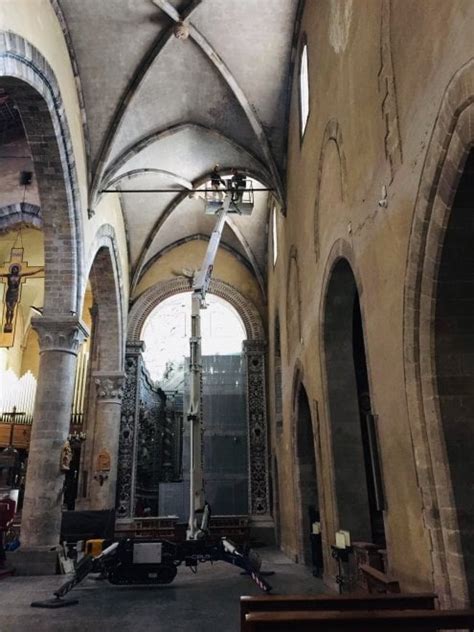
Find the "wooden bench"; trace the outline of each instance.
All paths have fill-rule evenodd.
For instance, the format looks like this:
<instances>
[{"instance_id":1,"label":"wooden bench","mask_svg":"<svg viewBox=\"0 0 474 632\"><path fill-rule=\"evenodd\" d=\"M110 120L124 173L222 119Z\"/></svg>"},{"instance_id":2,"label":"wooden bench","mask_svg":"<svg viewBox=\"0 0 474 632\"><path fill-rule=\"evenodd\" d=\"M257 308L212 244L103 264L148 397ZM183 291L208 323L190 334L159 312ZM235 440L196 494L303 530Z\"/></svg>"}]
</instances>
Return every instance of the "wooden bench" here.
<instances>
[{"instance_id":1,"label":"wooden bench","mask_svg":"<svg viewBox=\"0 0 474 632\"><path fill-rule=\"evenodd\" d=\"M246 615L246 623L248 632L385 632L411 631L432 632L437 630L460 629L472 631L474 627L474 610L385 610L359 611L283 612L254 612Z\"/></svg>"},{"instance_id":2,"label":"wooden bench","mask_svg":"<svg viewBox=\"0 0 474 632\"><path fill-rule=\"evenodd\" d=\"M436 595L432 593L415 593L407 594L341 595L275 595L241 596L240 601L240 611L241 631L245 632L249 629L246 623L246 615L259 612L325 611L330 611L391 610L402 610L406 609L413 610L431 610L435 609Z\"/></svg>"},{"instance_id":3,"label":"wooden bench","mask_svg":"<svg viewBox=\"0 0 474 632\"><path fill-rule=\"evenodd\" d=\"M359 566L359 568L365 580L368 592L371 593L400 593L400 586L398 580L368 565L363 564Z\"/></svg>"}]
</instances>

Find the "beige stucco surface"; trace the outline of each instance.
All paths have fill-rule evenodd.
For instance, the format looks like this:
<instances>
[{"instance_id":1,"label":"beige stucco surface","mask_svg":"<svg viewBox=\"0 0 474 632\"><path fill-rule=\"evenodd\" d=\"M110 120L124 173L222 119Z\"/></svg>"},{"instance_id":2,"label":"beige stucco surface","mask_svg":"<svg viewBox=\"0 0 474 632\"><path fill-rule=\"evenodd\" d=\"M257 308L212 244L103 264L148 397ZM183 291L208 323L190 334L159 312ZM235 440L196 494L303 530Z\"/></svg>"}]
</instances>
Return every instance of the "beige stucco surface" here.
<instances>
[{"instance_id":1,"label":"beige stucco surface","mask_svg":"<svg viewBox=\"0 0 474 632\"><path fill-rule=\"evenodd\" d=\"M323 294L334 258L334 247L343 241L359 287L373 409L377 416L387 507L385 521L390 568L408 590L432 588L432 572L429 536L423 525L421 497L417 482L405 391L403 355L403 303L407 253L414 206L426 149L443 93L453 74L474 54L474 44L471 37L474 20L474 5L467 0L446 3L397 0L391 3L390 43L398 110L394 113L399 125L403 159L392 179L384 144L385 131L378 77L381 67L381 17L387 3L371 0L354 1L337 33L345 32L347 47L333 47L335 2L307 2L302 24L308 43L310 75L310 116L304 139L300 144L297 85L293 84L288 159L287 217L279 216L279 253L276 268L268 270L269 328L272 338L275 318L279 315L282 341L284 427L280 443L276 448L279 459L283 546L290 554L297 555L294 496L294 472L292 391L296 366L300 366L315 418L316 401L320 423L313 417L313 426L320 436L322 449L318 454L323 479L318 482L324 498L323 521L327 546L334 542L334 531L345 526L338 523L331 473L331 427L325 394L325 367L322 345L322 318ZM297 247L300 283L302 341L288 349L286 337L286 281L290 246ZM317 192L317 177L325 127L332 118L338 120L342 141L337 148L331 140L324 151L321 185ZM316 261L313 244L315 198L319 192L320 256ZM345 157L346 171L344 200L340 194L341 155ZM387 208L378 206L384 185L388 191ZM270 374L274 364L270 352Z\"/></svg>"}]
</instances>

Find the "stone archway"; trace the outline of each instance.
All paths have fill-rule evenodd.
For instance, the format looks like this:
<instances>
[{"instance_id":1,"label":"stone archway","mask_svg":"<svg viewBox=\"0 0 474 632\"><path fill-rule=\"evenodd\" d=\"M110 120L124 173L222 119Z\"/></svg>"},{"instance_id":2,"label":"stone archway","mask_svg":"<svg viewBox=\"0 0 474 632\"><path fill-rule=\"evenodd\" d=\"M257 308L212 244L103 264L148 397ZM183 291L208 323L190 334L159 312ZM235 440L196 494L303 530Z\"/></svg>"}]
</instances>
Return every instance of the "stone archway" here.
<instances>
[{"instance_id":1,"label":"stone archway","mask_svg":"<svg viewBox=\"0 0 474 632\"><path fill-rule=\"evenodd\" d=\"M112 509L115 505L118 464L118 451L120 427L120 412L125 374L123 369L124 361L124 339L123 290L113 228L103 224L94 241L95 253L91 260L89 276L93 297L91 340L91 360L89 368L89 394L86 419L87 423L86 433L87 437L84 453L83 464L82 485L85 498L81 499L81 505L91 509ZM99 461L106 453L109 457L110 465L105 482L100 483L100 472Z\"/></svg>"},{"instance_id":2,"label":"stone archway","mask_svg":"<svg viewBox=\"0 0 474 632\"><path fill-rule=\"evenodd\" d=\"M270 514L266 388L265 364L266 344L263 323L257 308L237 290L231 285L219 280L213 279L210 284L209 292L227 301L238 313L245 327L247 339L244 343L244 352L246 359L247 385L248 447L249 479L249 509L254 525L263 529L274 529ZM126 371L127 392L135 393L141 369L141 331L148 316L159 303L173 295L191 290L190 279L178 278L157 284L146 290L136 301L130 311L128 325ZM133 481L130 472L130 465L133 461L134 440L135 432L130 420L135 418L137 402L134 397L126 397L122 407L122 432L120 446L120 463L125 463L124 467L119 468L120 515L125 518L131 516L133 504Z\"/></svg>"},{"instance_id":3,"label":"stone archway","mask_svg":"<svg viewBox=\"0 0 474 632\"><path fill-rule=\"evenodd\" d=\"M59 88L54 72L38 50L19 35L2 32L0 40L0 85L9 95L18 107L31 152L38 186L43 224L45 257L45 291L43 315L32 319L32 326L38 333L40 344L40 370L34 411L21 531L22 553L29 557L29 563L35 565L34 550L57 546L59 542L63 477L60 470L61 452L69 431L76 359L79 346L87 333L78 318L80 303L82 268L82 217L71 137ZM55 572L55 552L48 559L52 566L40 568L48 572Z\"/></svg>"},{"instance_id":4,"label":"stone archway","mask_svg":"<svg viewBox=\"0 0 474 632\"><path fill-rule=\"evenodd\" d=\"M424 521L431 537L433 572L433 583L444 607L467 605L472 597L474 573L468 569L464 555L462 522L459 518L459 501L456 471L451 468L452 453L446 433L449 420L439 372L441 357L440 319L443 299L442 276L448 273L446 256L449 249L449 233L455 223L455 198L466 161L474 143L474 59L470 59L452 78L443 96L426 155L414 210L410 239L404 301L404 362L408 409L418 477L422 497ZM451 282L456 285L456 278L451 276ZM461 355L457 354L457 361L461 361Z\"/></svg>"}]
</instances>

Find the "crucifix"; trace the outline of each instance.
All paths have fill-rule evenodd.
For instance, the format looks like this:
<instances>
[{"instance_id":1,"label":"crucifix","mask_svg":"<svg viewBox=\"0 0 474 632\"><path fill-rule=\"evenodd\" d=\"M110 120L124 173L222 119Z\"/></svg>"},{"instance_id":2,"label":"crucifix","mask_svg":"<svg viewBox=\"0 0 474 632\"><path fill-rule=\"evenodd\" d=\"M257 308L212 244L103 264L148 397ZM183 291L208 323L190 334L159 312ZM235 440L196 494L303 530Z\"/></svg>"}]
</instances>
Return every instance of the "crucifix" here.
<instances>
[{"instance_id":1,"label":"crucifix","mask_svg":"<svg viewBox=\"0 0 474 632\"><path fill-rule=\"evenodd\" d=\"M3 301L4 305L3 309L0 332L0 347L12 347L14 343L15 327L17 317L18 307L21 297L21 287L26 282L28 277L44 278L44 267L34 266L29 266L27 261L23 260L24 248L13 247L11 250L10 260L5 262L0 268L0 283L6 283L6 291Z\"/></svg>"}]
</instances>

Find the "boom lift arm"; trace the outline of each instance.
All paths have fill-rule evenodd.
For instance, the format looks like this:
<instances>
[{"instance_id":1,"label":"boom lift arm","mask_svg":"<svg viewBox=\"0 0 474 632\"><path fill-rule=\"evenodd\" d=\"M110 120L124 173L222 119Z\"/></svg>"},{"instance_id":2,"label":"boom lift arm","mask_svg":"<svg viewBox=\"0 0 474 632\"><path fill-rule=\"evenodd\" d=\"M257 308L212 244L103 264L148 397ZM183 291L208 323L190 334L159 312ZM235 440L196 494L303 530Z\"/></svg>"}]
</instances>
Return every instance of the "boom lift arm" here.
<instances>
[{"instance_id":1,"label":"boom lift arm","mask_svg":"<svg viewBox=\"0 0 474 632\"><path fill-rule=\"evenodd\" d=\"M201 309L206 307L206 296L210 283L215 260L225 224L226 218L233 201L233 193L228 191L225 196L222 207L217 211L217 221L211 236L203 263L200 270L196 273L193 283L190 348L190 371L191 375L190 394L190 402L187 419L190 423L190 497L189 518L187 536L188 540L201 539L205 534L208 526L209 516L209 507L205 501L203 475L202 435L203 430L201 404L202 390L201 318L200 313ZM202 516L201 523L197 523L199 516Z\"/></svg>"}]
</instances>

